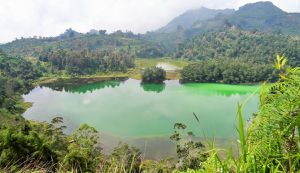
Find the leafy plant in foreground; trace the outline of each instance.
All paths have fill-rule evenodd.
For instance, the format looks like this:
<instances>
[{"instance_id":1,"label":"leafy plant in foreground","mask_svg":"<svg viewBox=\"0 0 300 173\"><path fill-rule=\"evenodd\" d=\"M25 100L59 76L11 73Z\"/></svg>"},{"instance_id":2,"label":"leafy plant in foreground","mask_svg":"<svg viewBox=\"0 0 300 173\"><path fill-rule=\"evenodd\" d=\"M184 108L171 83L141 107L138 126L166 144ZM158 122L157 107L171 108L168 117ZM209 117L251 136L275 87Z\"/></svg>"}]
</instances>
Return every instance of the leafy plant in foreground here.
<instances>
[{"instance_id":1,"label":"leafy plant in foreground","mask_svg":"<svg viewBox=\"0 0 300 173\"><path fill-rule=\"evenodd\" d=\"M185 133L186 125L181 123L176 123L174 126L174 134L169 138L173 141L176 142L176 148L177 156L179 160L176 166L179 170L187 170L188 168L193 169L197 169L202 168L202 163L206 160L208 156L204 151L205 146L199 141L194 142L196 141L192 140L193 135L194 136L192 132L189 132Z\"/></svg>"}]
</instances>

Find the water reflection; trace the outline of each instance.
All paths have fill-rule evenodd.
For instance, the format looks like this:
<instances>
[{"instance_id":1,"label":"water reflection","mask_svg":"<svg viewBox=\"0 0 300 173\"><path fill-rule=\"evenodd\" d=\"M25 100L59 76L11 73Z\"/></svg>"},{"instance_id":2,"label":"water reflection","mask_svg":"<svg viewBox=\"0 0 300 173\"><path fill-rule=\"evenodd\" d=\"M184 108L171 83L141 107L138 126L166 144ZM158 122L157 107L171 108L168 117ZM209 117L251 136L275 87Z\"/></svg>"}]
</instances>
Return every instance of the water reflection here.
<instances>
[{"instance_id":1,"label":"water reflection","mask_svg":"<svg viewBox=\"0 0 300 173\"><path fill-rule=\"evenodd\" d=\"M165 91L166 84L164 83L160 84L141 84L141 88L142 87L144 91L149 92L161 93L164 89Z\"/></svg>"},{"instance_id":2,"label":"water reflection","mask_svg":"<svg viewBox=\"0 0 300 173\"><path fill-rule=\"evenodd\" d=\"M47 87L53 89L51 90L60 91L64 91L72 93L77 93L84 94L88 92L92 93L94 91L106 88L114 88L120 86L121 83L127 80L127 78L113 78L115 79L109 78L108 80L104 79L100 79L100 81L94 78L90 78L92 79L59 79L56 81L52 83L43 84L42 87Z\"/></svg>"}]
</instances>

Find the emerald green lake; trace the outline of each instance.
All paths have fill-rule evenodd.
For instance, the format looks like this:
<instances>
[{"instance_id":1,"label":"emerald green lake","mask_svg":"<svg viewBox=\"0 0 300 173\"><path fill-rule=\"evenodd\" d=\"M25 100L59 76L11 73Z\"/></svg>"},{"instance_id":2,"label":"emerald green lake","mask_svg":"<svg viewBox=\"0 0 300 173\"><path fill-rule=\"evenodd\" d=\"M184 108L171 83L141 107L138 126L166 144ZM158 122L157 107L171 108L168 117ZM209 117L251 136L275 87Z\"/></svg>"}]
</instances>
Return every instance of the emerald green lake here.
<instances>
[{"instance_id":1,"label":"emerald green lake","mask_svg":"<svg viewBox=\"0 0 300 173\"><path fill-rule=\"evenodd\" d=\"M260 86L224 85L226 84L181 84L176 80L165 81L164 85L153 84L141 85L139 80L129 79L124 81L113 80L73 86L65 86L37 87L28 94L23 96L26 102L32 102L33 106L24 113L24 117L31 120L46 121L50 122L52 118L59 116L63 117L68 133L79 127L81 124L86 123L97 128L103 138L112 141L116 141L122 139L129 141L135 140L143 143L143 139L153 139L153 146L158 145L162 147L162 143L154 144L159 138L166 142L169 136L172 134L174 123L180 122L188 125L188 130L201 137L214 137L222 139L228 139L233 137L235 133L236 121L236 110L238 102L242 102L256 91L259 91ZM248 102L244 110L244 119L246 120L258 109L259 99L256 93ZM193 112L198 116L199 124L195 118ZM103 143L109 147L109 142Z\"/></svg>"}]
</instances>

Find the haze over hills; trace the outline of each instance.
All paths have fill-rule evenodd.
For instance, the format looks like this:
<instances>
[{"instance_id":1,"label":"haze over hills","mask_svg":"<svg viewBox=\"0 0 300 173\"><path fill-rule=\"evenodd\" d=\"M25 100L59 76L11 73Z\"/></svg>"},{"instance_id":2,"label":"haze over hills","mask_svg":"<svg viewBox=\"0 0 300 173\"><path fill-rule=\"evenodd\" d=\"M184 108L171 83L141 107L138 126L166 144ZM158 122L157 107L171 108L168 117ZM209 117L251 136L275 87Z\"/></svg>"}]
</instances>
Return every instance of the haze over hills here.
<instances>
[{"instance_id":1,"label":"haze over hills","mask_svg":"<svg viewBox=\"0 0 300 173\"><path fill-rule=\"evenodd\" d=\"M10 54L19 55L31 55L38 51L45 48L49 49L53 48L74 49L80 48L89 49L127 48L129 46L140 56L144 57L146 56L153 57L165 55L165 53L174 51L178 46L186 40L206 32L219 31L230 28L237 28L243 30L266 32L277 34L300 35L300 13L288 13L275 6L272 2L258 2L244 5L237 10L229 9L219 10L204 8L204 7L194 10L190 10L175 18L165 26L156 31L138 35L131 32L126 32L118 31L114 33L107 34L105 30L97 30L93 29L87 33L80 33L70 29L67 30L62 34L56 37L38 38L40 37L30 38L26 39L22 38L6 44L0 45L0 49Z\"/></svg>"},{"instance_id":2,"label":"haze over hills","mask_svg":"<svg viewBox=\"0 0 300 173\"><path fill-rule=\"evenodd\" d=\"M233 14L235 10L233 9L228 9L220 10L210 9L203 7L199 8L201 9L190 10L186 12L175 18L171 21L165 26L159 29L157 32L163 32L168 33L177 31L179 28L183 29L187 29L192 27L194 23L204 21L210 19L212 19L218 15L228 15Z\"/></svg>"},{"instance_id":3,"label":"haze over hills","mask_svg":"<svg viewBox=\"0 0 300 173\"><path fill-rule=\"evenodd\" d=\"M277 31L288 34L299 34L300 22L299 13L288 13L283 11L279 8L274 5L270 2L257 2L259 3L248 4L242 7L235 13L231 16L228 17L228 21L233 25L237 25L243 29L256 29L264 31Z\"/></svg>"},{"instance_id":4,"label":"haze over hills","mask_svg":"<svg viewBox=\"0 0 300 173\"><path fill-rule=\"evenodd\" d=\"M271 2L265 1L267 2L260 2L247 4L239 8L237 11L233 10L214 10L205 8L201 8L196 10L189 11L179 16L173 20L168 24L157 31L158 32L163 32L168 33L171 31L175 31L176 28L188 30L194 30L196 29L202 31L212 30L230 26L235 26L247 30L251 30L256 29L262 31L272 31L281 32L287 34L300 34L300 13L288 13L282 10L276 6Z\"/></svg>"}]
</instances>

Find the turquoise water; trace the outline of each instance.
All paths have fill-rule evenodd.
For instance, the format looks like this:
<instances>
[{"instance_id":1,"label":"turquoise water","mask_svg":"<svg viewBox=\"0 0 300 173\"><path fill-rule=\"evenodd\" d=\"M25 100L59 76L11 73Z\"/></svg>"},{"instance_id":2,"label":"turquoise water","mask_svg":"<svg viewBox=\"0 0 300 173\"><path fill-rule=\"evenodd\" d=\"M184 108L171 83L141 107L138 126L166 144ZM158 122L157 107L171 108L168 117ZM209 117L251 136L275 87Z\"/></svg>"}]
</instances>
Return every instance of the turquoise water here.
<instances>
[{"instance_id":1,"label":"turquoise water","mask_svg":"<svg viewBox=\"0 0 300 173\"><path fill-rule=\"evenodd\" d=\"M261 86L223 85L225 84L181 84L176 80L167 81L163 84L159 85L155 84L141 85L139 80L130 79L123 81L108 81L65 87L37 87L28 94L24 96L25 101L29 102L33 102L33 106L24 113L24 117L31 120L48 121L55 117L59 116L63 117L69 133L80 126L80 124L86 123L97 128L100 133L110 136L126 138L137 138L169 136L173 133L173 125L178 122L186 124L190 130L194 132L197 136L201 136L223 138L231 138L235 132L237 102L242 102L254 92L258 90ZM246 120L257 110L259 102L257 93L249 101L244 111L244 119ZM199 122L196 121L193 112L197 115Z\"/></svg>"}]
</instances>

